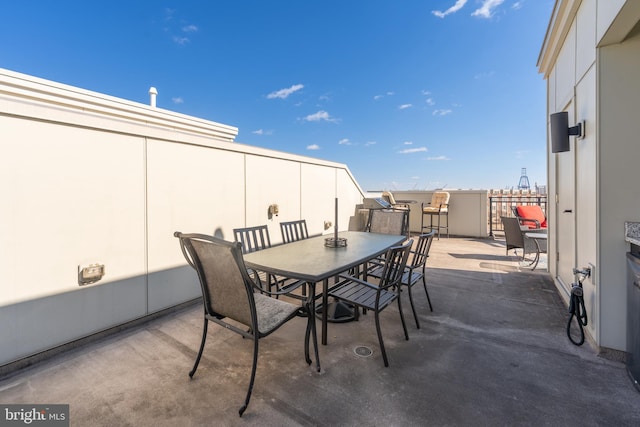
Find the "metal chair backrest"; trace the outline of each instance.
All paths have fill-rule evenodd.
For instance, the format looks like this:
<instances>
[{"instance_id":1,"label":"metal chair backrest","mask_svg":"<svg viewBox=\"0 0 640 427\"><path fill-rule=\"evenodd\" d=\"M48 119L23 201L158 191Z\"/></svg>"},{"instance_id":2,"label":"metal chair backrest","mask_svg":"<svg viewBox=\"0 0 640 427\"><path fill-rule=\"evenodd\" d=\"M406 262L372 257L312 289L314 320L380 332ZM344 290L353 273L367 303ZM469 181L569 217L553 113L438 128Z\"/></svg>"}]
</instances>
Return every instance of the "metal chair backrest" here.
<instances>
[{"instance_id":1,"label":"metal chair backrest","mask_svg":"<svg viewBox=\"0 0 640 427\"><path fill-rule=\"evenodd\" d=\"M373 209L369 211L369 216L365 230L374 233L400 235L406 235L408 230L408 226L409 210L404 210Z\"/></svg>"},{"instance_id":2,"label":"metal chair backrest","mask_svg":"<svg viewBox=\"0 0 640 427\"><path fill-rule=\"evenodd\" d=\"M291 221L285 222L281 222L280 225L282 235L283 243L288 243L308 238L308 232L307 227L306 220L301 220Z\"/></svg>"},{"instance_id":3,"label":"metal chair backrest","mask_svg":"<svg viewBox=\"0 0 640 427\"><path fill-rule=\"evenodd\" d=\"M262 225L258 226L233 229L235 241L240 243L242 247L242 253L245 254L250 253L271 247L269 232L267 225Z\"/></svg>"},{"instance_id":4,"label":"metal chair backrest","mask_svg":"<svg viewBox=\"0 0 640 427\"><path fill-rule=\"evenodd\" d=\"M394 246L387 250L385 257L384 269L380 277L379 288L380 290L392 287L399 286L405 269L410 251L414 241L411 239L404 244L399 246Z\"/></svg>"},{"instance_id":5,"label":"metal chair backrest","mask_svg":"<svg viewBox=\"0 0 640 427\"><path fill-rule=\"evenodd\" d=\"M411 251L413 255L411 262L408 266L412 269L423 268L425 267L426 263L433 240L436 232L433 229L431 232L422 234L418 236L418 241L417 241L415 249Z\"/></svg>"},{"instance_id":6,"label":"metal chair backrest","mask_svg":"<svg viewBox=\"0 0 640 427\"><path fill-rule=\"evenodd\" d=\"M252 281L248 274L243 260L240 242L228 242L215 237L199 234L186 234L176 233L184 253L188 254L187 260L196 269L200 281L205 309L208 315L216 317L227 317L250 327L257 324L257 320Z\"/></svg>"}]
</instances>

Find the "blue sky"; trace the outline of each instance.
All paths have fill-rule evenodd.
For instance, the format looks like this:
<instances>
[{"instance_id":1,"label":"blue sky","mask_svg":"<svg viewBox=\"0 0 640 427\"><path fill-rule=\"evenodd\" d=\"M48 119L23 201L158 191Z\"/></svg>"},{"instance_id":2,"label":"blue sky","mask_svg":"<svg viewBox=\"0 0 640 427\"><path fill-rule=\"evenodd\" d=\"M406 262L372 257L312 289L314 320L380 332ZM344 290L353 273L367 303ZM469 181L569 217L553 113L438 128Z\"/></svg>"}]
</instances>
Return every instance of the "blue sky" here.
<instances>
[{"instance_id":1,"label":"blue sky","mask_svg":"<svg viewBox=\"0 0 640 427\"><path fill-rule=\"evenodd\" d=\"M75 1L26 0L1 2L0 9L0 67L145 104L149 103L148 87L158 88L157 107L239 127L238 142L347 164L364 191L448 188L504 188L517 186L522 168L526 168L530 184L546 184L546 83L535 66L553 7L554 0L327 0L320 2L297 0L145 0Z\"/></svg>"}]
</instances>

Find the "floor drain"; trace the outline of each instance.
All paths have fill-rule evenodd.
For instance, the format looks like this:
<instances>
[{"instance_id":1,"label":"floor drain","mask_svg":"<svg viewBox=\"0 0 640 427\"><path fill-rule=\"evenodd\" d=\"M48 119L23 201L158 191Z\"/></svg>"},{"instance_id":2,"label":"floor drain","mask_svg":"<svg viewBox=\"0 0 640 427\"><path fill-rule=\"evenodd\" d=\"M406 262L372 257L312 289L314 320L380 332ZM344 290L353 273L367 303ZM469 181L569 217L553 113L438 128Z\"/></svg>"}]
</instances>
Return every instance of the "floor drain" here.
<instances>
[{"instance_id":1,"label":"floor drain","mask_svg":"<svg viewBox=\"0 0 640 427\"><path fill-rule=\"evenodd\" d=\"M358 356L363 357L367 357L371 356L373 352L372 351L371 349L365 346L359 346L354 349L354 353Z\"/></svg>"}]
</instances>

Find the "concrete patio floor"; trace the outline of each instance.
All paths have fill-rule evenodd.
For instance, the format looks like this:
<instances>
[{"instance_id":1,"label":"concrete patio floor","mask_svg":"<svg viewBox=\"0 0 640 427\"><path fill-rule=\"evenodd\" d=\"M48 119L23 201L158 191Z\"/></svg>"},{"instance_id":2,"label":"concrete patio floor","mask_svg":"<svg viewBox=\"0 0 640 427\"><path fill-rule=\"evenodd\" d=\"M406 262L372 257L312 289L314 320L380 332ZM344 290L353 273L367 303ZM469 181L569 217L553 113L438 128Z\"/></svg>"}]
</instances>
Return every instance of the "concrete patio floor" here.
<instances>
[{"instance_id":1,"label":"concrete patio floor","mask_svg":"<svg viewBox=\"0 0 640 427\"><path fill-rule=\"evenodd\" d=\"M422 329L416 329L405 294L404 307L411 340L405 342L396 307L389 308L382 314L383 334L391 366L384 368L379 350L373 315L362 316L358 322L329 324L328 346L320 346L321 374L305 363L303 356L304 319L296 319L261 341L257 376L251 402L242 419L237 412L244 399L251 365L252 342L212 324L201 364L193 380L188 375L198 350L202 328L202 309L198 303L87 345L76 348L0 379L0 404L69 403L71 426L425 426L493 426L497 425L568 426L640 426L640 393L634 388L623 363L602 358L589 343L577 348L565 336L567 311L542 263L534 272L521 267L514 257L505 256L504 241L455 238L434 241L428 263L429 289L434 311L430 312L422 288L414 288ZM363 345L374 351L370 357L357 356L354 349Z\"/></svg>"}]
</instances>

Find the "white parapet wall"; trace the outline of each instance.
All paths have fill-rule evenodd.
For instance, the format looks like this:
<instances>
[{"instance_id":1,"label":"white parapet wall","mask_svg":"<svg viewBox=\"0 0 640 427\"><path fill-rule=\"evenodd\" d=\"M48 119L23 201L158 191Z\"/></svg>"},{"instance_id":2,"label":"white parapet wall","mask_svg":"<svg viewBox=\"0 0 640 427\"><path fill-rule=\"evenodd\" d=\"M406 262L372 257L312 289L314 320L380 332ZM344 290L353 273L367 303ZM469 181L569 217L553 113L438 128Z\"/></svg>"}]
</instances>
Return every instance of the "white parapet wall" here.
<instances>
[{"instance_id":1,"label":"white parapet wall","mask_svg":"<svg viewBox=\"0 0 640 427\"><path fill-rule=\"evenodd\" d=\"M0 69L0 187L3 198L0 210L0 367L12 362L197 298L200 293L196 277L184 261L174 231L214 234L233 241L232 228L267 224L274 244L281 242L279 222L305 218L311 235L334 231L324 228L325 221L334 221L334 199L340 199L340 229L346 229L356 205L362 202L363 193L346 165L234 143L237 128ZM104 266L105 276L95 283L79 286L78 269L96 264ZM269 216L268 207L278 203L279 216Z\"/></svg>"},{"instance_id":2,"label":"white parapet wall","mask_svg":"<svg viewBox=\"0 0 640 427\"><path fill-rule=\"evenodd\" d=\"M450 199L448 217L450 235L472 237L485 238L489 236L488 225L488 190L453 190L447 190L450 194ZM420 232L422 224L422 206L430 203L433 191L393 191L395 200L409 200L415 202L409 204L410 212L409 227L412 232ZM427 215L424 220L426 226L430 220Z\"/></svg>"}]
</instances>

